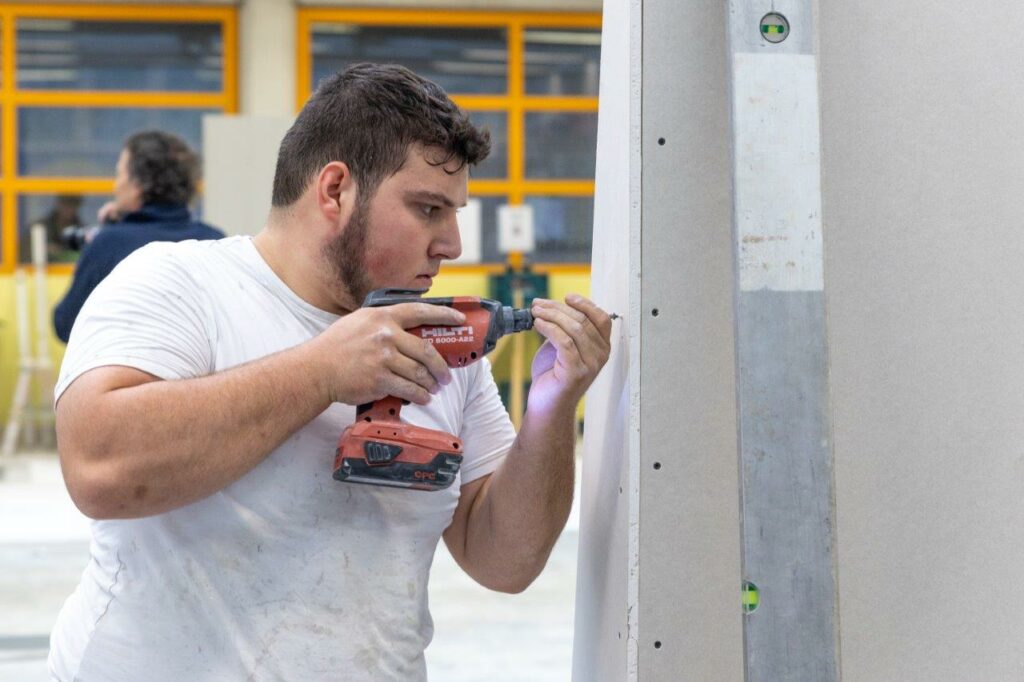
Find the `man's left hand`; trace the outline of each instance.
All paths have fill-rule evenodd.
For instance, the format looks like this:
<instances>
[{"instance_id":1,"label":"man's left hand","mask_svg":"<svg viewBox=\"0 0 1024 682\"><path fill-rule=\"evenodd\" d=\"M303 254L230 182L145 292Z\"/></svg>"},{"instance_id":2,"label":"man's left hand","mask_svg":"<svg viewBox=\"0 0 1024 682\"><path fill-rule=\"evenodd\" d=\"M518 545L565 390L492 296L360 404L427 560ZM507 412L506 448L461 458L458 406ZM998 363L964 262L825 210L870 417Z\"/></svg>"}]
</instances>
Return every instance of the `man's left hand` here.
<instances>
[{"instance_id":1,"label":"man's left hand","mask_svg":"<svg viewBox=\"0 0 1024 682\"><path fill-rule=\"evenodd\" d=\"M535 329L547 339L537 352L532 365L532 382L528 399L528 408L543 409L557 406L573 409L609 358L610 348L611 319L608 314L591 301L577 294L569 294L564 303L546 299L534 299L532 307Z\"/></svg>"}]
</instances>

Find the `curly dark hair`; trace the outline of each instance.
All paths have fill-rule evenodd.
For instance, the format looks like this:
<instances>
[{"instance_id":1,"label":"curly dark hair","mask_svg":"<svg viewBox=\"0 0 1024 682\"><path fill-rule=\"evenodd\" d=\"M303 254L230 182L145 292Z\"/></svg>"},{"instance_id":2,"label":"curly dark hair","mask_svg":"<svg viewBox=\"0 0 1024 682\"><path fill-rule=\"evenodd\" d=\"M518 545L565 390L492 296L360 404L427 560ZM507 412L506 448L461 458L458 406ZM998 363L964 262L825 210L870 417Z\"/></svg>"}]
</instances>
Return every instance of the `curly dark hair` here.
<instances>
[{"instance_id":1,"label":"curly dark hair","mask_svg":"<svg viewBox=\"0 0 1024 682\"><path fill-rule=\"evenodd\" d=\"M294 203L324 166L333 161L345 161L358 187L361 201L371 198L381 182L402 168L411 144L418 143L443 149L447 155L432 162L442 166L454 159L460 160L460 170L465 164L475 165L486 158L490 150L490 132L475 127L464 112L450 99L441 87L401 66L359 63L323 80L303 108L281 143L273 185L272 206L281 207Z\"/></svg>"},{"instance_id":2,"label":"curly dark hair","mask_svg":"<svg viewBox=\"0 0 1024 682\"><path fill-rule=\"evenodd\" d=\"M188 205L195 193L199 175L199 158L185 141L174 135L160 130L149 130L133 134L125 141L124 148L128 153L128 174L140 186L143 204Z\"/></svg>"}]
</instances>

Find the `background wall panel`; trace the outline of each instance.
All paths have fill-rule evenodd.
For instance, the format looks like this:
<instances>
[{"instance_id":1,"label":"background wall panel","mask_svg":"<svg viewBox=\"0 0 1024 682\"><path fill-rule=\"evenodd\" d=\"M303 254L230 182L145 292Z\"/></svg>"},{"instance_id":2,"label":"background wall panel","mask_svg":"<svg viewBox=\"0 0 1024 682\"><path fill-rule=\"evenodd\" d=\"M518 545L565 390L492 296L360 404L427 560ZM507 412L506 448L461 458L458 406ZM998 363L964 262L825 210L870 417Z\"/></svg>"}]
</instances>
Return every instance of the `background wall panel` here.
<instances>
[{"instance_id":1,"label":"background wall panel","mask_svg":"<svg viewBox=\"0 0 1024 682\"><path fill-rule=\"evenodd\" d=\"M1024 7L1008 0L961 4L867 0L820 3L823 203L834 429L843 679L849 682L884 680L1010 680L1024 677L1024 585L1018 578L1024 562L1024 396L1023 240L1020 198L1024 189L1024 84L1019 77Z\"/></svg>"}]
</instances>

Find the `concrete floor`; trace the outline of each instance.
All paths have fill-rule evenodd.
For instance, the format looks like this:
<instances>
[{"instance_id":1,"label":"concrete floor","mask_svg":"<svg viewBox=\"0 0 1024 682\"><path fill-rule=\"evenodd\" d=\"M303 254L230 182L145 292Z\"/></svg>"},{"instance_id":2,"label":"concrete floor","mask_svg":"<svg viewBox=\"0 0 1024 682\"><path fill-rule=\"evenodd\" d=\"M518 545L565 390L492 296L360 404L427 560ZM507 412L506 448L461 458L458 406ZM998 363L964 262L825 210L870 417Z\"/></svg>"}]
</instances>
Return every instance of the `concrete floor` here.
<instances>
[{"instance_id":1,"label":"concrete floor","mask_svg":"<svg viewBox=\"0 0 1024 682\"><path fill-rule=\"evenodd\" d=\"M578 528L578 513L575 508L569 524L556 546L547 569L531 588L519 595L502 595L480 588L458 568L441 543L431 576L430 603L435 622L435 639L427 651L429 675L433 682L564 682L570 679ZM55 454L20 455L0 482L0 682L41 682L47 679L46 660L49 632L60 606L73 589L88 558L88 521L73 506L64 489Z\"/></svg>"}]
</instances>

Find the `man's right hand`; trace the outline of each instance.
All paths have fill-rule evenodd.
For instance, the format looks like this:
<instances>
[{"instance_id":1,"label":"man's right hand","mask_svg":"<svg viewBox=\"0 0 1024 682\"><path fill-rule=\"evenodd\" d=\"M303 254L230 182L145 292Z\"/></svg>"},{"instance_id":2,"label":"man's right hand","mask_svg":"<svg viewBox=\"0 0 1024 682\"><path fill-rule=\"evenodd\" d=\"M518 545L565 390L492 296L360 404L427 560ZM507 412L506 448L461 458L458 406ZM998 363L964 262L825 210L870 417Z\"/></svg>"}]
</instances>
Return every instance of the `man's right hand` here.
<instances>
[{"instance_id":1,"label":"man's right hand","mask_svg":"<svg viewBox=\"0 0 1024 682\"><path fill-rule=\"evenodd\" d=\"M121 219L120 212L117 203L112 200L105 203L97 212L97 219L100 224L111 222L115 222Z\"/></svg>"},{"instance_id":2,"label":"man's right hand","mask_svg":"<svg viewBox=\"0 0 1024 682\"><path fill-rule=\"evenodd\" d=\"M382 307L361 308L344 316L325 331L308 343L316 358L323 378L321 384L331 401L355 405L367 403L390 395L419 404L426 404L434 393L451 381L448 365L430 342L406 331L422 325L459 325L465 322L465 315L451 307L411 302Z\"/></svg>"}]
</instances>

